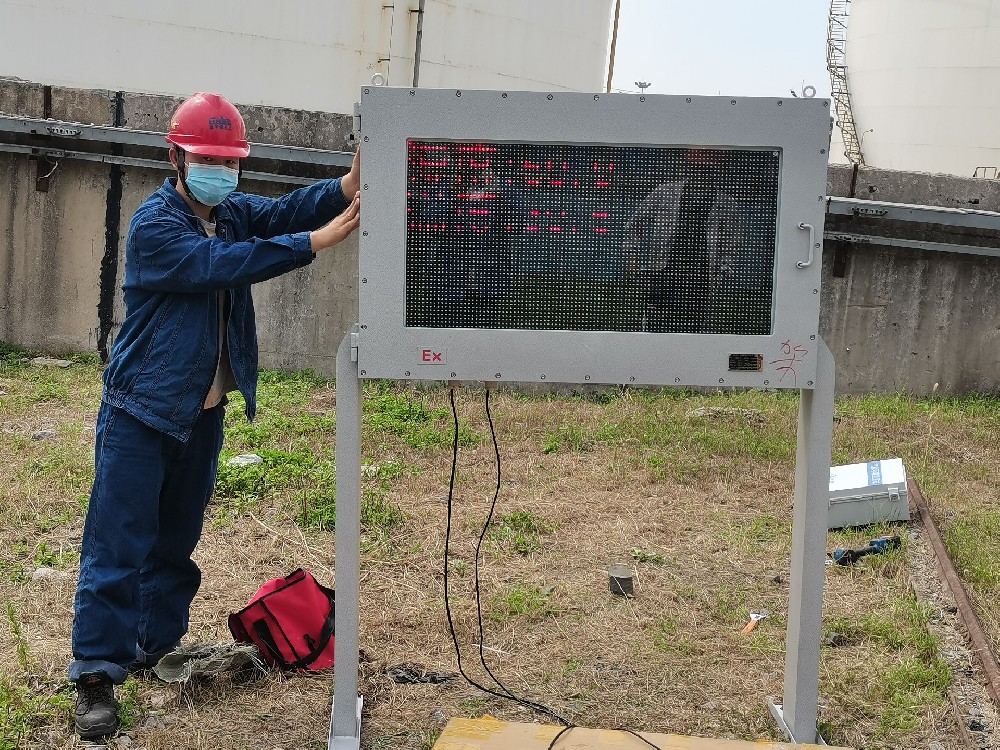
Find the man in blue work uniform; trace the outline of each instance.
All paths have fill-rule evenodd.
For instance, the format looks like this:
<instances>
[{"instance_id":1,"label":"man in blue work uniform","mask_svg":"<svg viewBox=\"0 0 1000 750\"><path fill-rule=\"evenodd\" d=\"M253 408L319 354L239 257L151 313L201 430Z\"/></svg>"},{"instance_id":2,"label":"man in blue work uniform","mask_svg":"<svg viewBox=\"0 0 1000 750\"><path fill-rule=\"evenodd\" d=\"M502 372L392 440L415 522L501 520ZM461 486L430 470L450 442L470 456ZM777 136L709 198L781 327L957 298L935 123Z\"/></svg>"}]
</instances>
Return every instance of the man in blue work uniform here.
<instances>
[{"instance_id":1,"label":"man in blue work uniform","mask_svg":"<svg viewBox=\"0 0 1000 750\"><path fill-rule=\"evenodd\" d=\"M85 740L110 735L118 729L118 708L113 689L133 670L149 667L176 647L188 628L189 606L200 585L200 571L190 557L201 535L205 507L213 490L222 443L225 393L238 389L245 399L247 418L255 417L258 353L251 285L309 264L317 253L339 244L359 226L359 156L343 178L323 181L275 200L236 192L240 159L249 156L244 123L237 109L221 95L199 93L184 102L173 115L167 141L171 143L170 160L177 172L134 214L127 237L124 288L126 315L104 374L104 390L97 426L94 481L84 529L72 638L73 655L68 678L77 684L76 730Z\"/></svg>"}]
</instances>

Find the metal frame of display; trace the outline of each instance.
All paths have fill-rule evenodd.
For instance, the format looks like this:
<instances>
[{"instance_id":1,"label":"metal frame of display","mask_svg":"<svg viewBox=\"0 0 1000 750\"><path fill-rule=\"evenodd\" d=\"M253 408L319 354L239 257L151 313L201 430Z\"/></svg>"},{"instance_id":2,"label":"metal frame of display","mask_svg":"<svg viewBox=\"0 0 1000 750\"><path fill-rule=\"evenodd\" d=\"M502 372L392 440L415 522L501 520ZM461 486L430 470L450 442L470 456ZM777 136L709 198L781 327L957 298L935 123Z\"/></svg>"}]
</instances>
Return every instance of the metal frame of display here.
<instances>
[{"instance_id":1,"label":"metal frame of display","mask_svg":"<svg viewBox=\"0 0 1000 750\"><path fill-rule=\"evenodd\" d=\"M812 387L816 359L800 352L814 352L818 334L821 239L826 207L826 175L830 127L829 100L751 98L403 89L366 86L359 106L362 146L366 154L362 180L363 227L359 265L359 365L362 378L508 382L607 383L778 388ZM644 332L405 327L406 257L396 250L406 233L408 143L412 140L638 147L682 147L700 149L768 149L780 152L771 334L763 335L666 333L652 336ZM760 354L765 366L756 372L730 369L729 354ZM428 350L445 355L427 362L420 355ZM476 361L484 350L491 353L490 361ZM544 369L537 352L546 352Z\"/></svg>"},{"instance_id":2,"label":"metal frame of display","mask_svg":"<svg viewBox=\"0 0 1000 750\"><path fill-rule=\"evenodd\" d=\"M364 225L361 241L359 321L343 340L337 353L337 385L336 668L328 750L359 750L361 731L361 699L358 694L362 380L371 379L461 381L765 387L800 390L784 691L782 697L769 699L773 715L790 741L825 744L817 733L819 665L834 397L835 362L818 334L820 261L825 201L826 150L829 144L829 101L747 99L401 89L365 87L359 109L361 133L366 155L362 186ZM405 232L407 145L409 139L711 148L772 148L781 151L771 336L600 331L553 331L468 328L405 328L405 261L398 249ZM731 353L762 352L769 367L756 372L732 372ZM420 347L449 351L445 367L420 367Z\"/></svg>"}]
</instances>

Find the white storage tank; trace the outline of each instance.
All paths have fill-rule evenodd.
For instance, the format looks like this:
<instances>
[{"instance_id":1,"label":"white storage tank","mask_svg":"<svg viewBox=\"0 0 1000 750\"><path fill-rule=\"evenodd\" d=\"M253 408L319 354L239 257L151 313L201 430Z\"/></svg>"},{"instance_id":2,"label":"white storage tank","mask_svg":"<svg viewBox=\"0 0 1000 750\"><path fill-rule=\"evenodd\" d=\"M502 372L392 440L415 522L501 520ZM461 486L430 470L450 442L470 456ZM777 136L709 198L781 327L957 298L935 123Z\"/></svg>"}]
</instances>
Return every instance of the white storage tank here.
<instances>
[{"instance_id":1,"label":"white storage tank","mask_svg":"<svg viewBox=\"0 0 1000 750\"><path fill-rule=\"evenodd\" d=\"M0 74L44 84L186 96L198 90L218 91L236 102L350 114L361 88L379 73L392 85L411 86L420 25L419 86L434 87L603 91L608 63L609 32L614 0L459 0L378 0L267 2L263 0L175 0L165 3L107 0L69 3L58 0L0 0Z\"/></svg>"},{"instance_id":2,"label":"white storage tank","mask_svg":"<svg viewBox=\"0 0 1000 750\"><path fill-rule=\"evenodd\" d=\"M995 95L1000 89L1000 0L852 0L847 35L846 58L856 131L862 139L866 164L880 168L947 173L962 176L995 176L995 168L1000 165L1000 103Z\"/></svg>"}]
</instances>

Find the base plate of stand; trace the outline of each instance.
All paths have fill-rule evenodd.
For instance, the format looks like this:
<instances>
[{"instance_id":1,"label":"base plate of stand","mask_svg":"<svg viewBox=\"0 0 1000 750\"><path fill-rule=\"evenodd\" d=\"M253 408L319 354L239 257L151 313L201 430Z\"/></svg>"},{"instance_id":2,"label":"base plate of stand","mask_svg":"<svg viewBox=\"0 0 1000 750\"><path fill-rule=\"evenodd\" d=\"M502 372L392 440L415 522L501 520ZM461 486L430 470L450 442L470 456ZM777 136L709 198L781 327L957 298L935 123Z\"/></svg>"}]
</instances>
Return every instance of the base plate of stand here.
<instances>
[{"instance_id":1,"label":"base plate of stand","mask_svg":"<svg viewBox=\"0 0 1000 750\"><path fill-rule=\"evenodd\" d=\"M793 735L784 718L782 704L776 702L774 698L768 698L768 704L772 715L776 720L785 736L792 742L797 742L797 740ZM815 746L828 746L817 729L814 740Z\"/></svg>"},{"instance_id":2,"label":"base plate of stand","mask_svg":"<svg viewBox=\"0 0 1000 750\"><path fill-rule=\"evenodd\" d=\"M359 695L356 700L356 719L355 730L353 736L342 735L334 736L334 708L336 700L336 695L331 703L331 719L328 746L328 750L360 750L360 743L361 721L363 702L363 698Z\"/></svg>"}]
</instances>

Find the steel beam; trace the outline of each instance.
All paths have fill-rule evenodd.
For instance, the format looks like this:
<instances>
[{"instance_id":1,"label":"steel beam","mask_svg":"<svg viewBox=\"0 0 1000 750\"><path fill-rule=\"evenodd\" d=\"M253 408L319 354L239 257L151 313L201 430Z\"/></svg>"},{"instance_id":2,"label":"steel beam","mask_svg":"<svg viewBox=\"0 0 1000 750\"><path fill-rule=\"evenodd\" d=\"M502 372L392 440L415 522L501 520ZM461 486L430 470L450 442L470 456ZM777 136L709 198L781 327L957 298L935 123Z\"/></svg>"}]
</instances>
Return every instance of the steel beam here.
<instances>
[{"instance_id":1,"label":"steel beam","mask_svg":"<svg viewBox=\"0 0 1000 750\"><path fill-rule=\"evenodd\" d=\"M153 148L166 148L165 134L110 126L93 125L46 119L0 116L0 134L32 135L47 138L55 138ZM251 143L251 152L255 158L302 164L311 164L350 169L354 153L282 145Z\"/></svg>"},{"instance_id":2,"label":"steel beam","mask_svg":"<svg viewBox=\"0 0 1000 750\"><path fill-rule=\"evenodd\" d=\"M120 156L116 155L47 148L40 148L16 144L8 144L0 143L0 152L18 153L45 157L51 161L57 162L62 159L82 160L99 163L138 167L173 172L174 168L169 161ZM244 171L241 176L247 179L285 184L310 185L319 181L315 179L264 172Z\"/></svg>"},{"instance_id":3,"label":"steel beam","mask_svg":"<svg viewBox=\"0 0 1000 750\"><path fill-rule=\"evenodd\" d=\"M896 203L837 197L829 197L828 201L827 212L834 215L854 216L860 218L878 218L882 219L985 229L1000 230L1000 213L965 209Z\"/></svg>"},{"instance_id":4,"label":"steel beam","mask_svg":"<svg viewBox=\"0 0 1000 750\"><path fill-rule=\"evenodd\" d=\"M824 239L863 245L877 245L925 250L939 252L986 256L991 257L1000 257L1000 247L977 246L923 241L901 238L886 237L875 235L860 234L829 231L824 233Z\"/></svg>"}]
</instances>

